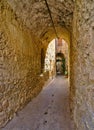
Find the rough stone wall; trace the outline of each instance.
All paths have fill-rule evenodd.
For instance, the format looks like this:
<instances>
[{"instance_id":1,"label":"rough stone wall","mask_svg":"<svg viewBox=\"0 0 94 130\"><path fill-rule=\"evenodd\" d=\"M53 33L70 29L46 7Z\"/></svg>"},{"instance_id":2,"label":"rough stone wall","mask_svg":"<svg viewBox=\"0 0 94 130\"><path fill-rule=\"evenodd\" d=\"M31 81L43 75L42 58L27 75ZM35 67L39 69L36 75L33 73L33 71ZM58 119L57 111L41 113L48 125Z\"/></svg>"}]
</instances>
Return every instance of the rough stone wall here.
<instances>
[{"instance_id":1,"label":"rough stone wall","mask_svg":"<svg viewBox=\"0 0 94 130\"><path fill-rule=\"evenodd\" d=\"M45 36L44 35L48 33L48 28L53 26L50 19L48 10L47 8L44 0L40 0L36 1L32 0L15 0L17 1L13 0L7 0L10 5L15 12L17 16L17 17L21 19L24 25L33 30L35 34L41 38ZM49 4L49 8L50 8L54 23L56 27L58 26L62 27L66 26L66 27L71 29L72 18L73 8L73 0L68 0L70 1L64 0L47 0L48 4ZM53 32L54 34L54 31ZM50 36L51 38L51 35Z\"/></svg>"},{"instance_id":2,"label":"rough stone wall","mask_svg":"<svg viewBox=\"0 0 94 130\"><path fill-rule=\"evenodd\" d=\"M41 70L41 42L36 38L35 40L34 36L31 31L30 31L19 23L19 21L17 21L16 16L13 12L13 11L9 6L6 1L1 0L0 3L0 127L2 127L14 116L16 112L20 109L29 101L39 93L43 86L44 82L48 78L48 74L46 73L45 72L44 76L40 76Z\"/></svg>"},{"instance_id":3,"label":"rough stone wall","mask_svg":"<svg viewBox=\"0 0 94 130\"><path fill-rule=\"evenodd\" d=\"M76 0L75 5L74 15L73 24L73 37L71 45L71 68L71 101L75 102L71 104L71 108L73 109L73 116L76 126L77 130L94 130L94 0L86 0L82 1Z\"/></svg>"}]
</instances>

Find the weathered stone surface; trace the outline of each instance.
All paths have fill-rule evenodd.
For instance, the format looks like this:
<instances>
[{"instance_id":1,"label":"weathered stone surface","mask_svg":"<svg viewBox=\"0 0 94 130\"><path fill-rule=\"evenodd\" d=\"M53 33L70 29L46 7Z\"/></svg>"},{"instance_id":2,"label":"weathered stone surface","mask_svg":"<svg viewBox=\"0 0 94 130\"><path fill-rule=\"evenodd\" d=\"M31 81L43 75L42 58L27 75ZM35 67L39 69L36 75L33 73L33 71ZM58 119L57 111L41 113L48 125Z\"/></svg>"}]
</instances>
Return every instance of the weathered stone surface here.
<instances>
[{"instance_id":1,"label":"weathered stone surface","mask_svg":"<svg viewBox=\"0 0 94 130\"><path fill-rule=\"evenodd\" d=\"M77 129L78 130L93 130L94 128L94 108L93 104L94 100L93 96L94 92L93 90L94 86L94 72L93 74L94 68L94 31L92 25L93 27L94 15L93 17L94 7L94 1L90 1L86 0L82 1L77 0L75 3L75 7L73 21L73 37L71 45L71 57L72 55L71 62L71 96L74 103L72 104L73 118L75 122Z\"/></svg>"},{"instance_id":2,"label":"weathered stone surface","mask_svg":"<svg viewBox=\"0 0 94 130\"><path fill-rule=\"evenodd\" d=\"M29 0L0 0L0 126L4 126L15 114L19 110L29 101L41 91L44 81L48 78L47 74L41 75L43 69L41 65L41 50L44 50L43 62L44 60L46 51L49 43L52 39L56 37L49 15L45 2L40 0L39 1ZM94 105L93 101L94 101L93 95L94 89L93 91L94 85L94 72L93 74L94 68L94 0L83 0L85 1L77 0L76 1L70 0L71 1L65 0L48 0L49 5L58 36L64 39L68 43L69 47L70 59L69 63L70 69L69 67L70 73L69 71L70 79L70 91L71 109L76 126L76 129L81 130L94 130Z\"/></svg>"},{"instance_id":3,"label":"weathered stone surface","mask_svg":"<svg viewBox=\"0 0 94 130\"><path fill-rule=\"evenodd\" d=\"M44 87L43 91L24 108L19 112L17 114L2 130L37 130L35 129L42 130L75 130L73 127L73 125L70 117L69 104L69 103L68 84L67 79L61 76L57 76L57 78L56 78Z\"/></svg>"},{"instance_id":4,"label":"weathered stone surface","mask_svg":"<svg viewBox=\"0 0 94 130\"><path fill-rule=\"evenodd\" d=\"M18 22L15 17L15 15L12 10L8 5L6 1L0 1L0 127L4 126L15 114L15 113L31 100L34 97L39 93L42 88L44 83L48 78L48 73L43 74L42 78L40 75L41 73L41 50L42 46L41 41L37 38L35 39L31 31L26 28L21 26ZM41 47L38 47L40 43Z\"/></svg>"},{"instance_id":5,"label":"weathered stone surface","mask_svg":"<svg viewBox=\"0 0 94 130\"><path fill-rule=\"evenodd\" d=\"M43 33L44 33L47 32L48 28L48 27L52 26L51 21L50 19L48 10L45 3L45 0L41 0L37 1L25 0L27 1L21 0L22 1L18 0L14 1L15 0L7 0L9 4L10 4L12 8L16 13L17 17L21 19L23 22L23 24L29 28L34 31L34 33L38 35L39 36ZM53 0L47 0L50 9L52 14L53 20L56 26L68 26L66 27L71 28L72 21L73 5L73 1L71 0L70 1L62 0L64 1L60 0L51 1ZM41 27L41 31L40 29ZM45 32L44 31L45 29Z\"/></svg>"}]
</instances>

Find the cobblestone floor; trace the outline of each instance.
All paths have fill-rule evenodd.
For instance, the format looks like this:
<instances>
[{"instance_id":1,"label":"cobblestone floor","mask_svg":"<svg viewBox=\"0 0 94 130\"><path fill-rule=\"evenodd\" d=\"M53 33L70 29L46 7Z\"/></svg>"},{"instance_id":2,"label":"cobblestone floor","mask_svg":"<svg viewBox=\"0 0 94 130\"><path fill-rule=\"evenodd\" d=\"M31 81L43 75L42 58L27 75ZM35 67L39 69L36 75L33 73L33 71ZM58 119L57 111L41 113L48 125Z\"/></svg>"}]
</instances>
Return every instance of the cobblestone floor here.
<instances>
[{"instance_id":1,"label":"cobblestone floor","mask_svg":"<svg viewBox=\"0 0 94 130\"><path fill-rule=\"evenodd\" d=\"M71 122L69 110L69 98L68 83L67 79L63 77L58 76L57 78L56 78L43 88L43 91L34 99L22 110L8 123L6 127L1 130L74 130Z\"/></svg>"}]
</instances>

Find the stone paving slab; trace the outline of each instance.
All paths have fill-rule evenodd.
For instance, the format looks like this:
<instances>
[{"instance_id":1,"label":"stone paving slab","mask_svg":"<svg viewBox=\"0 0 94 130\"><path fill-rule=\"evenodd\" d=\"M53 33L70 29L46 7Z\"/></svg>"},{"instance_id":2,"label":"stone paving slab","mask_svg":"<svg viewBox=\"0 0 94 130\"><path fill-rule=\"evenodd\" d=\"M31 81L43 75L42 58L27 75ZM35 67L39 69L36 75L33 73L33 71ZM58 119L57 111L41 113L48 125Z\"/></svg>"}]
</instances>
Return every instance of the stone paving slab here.
<instances>
[{"instance_id":1,"label":"stone paving slab","mask_svg":"<svg viewBox=\"0 0 94 130\"><path fill-rule=\"evenodd\" d=\"M1 129L4 130L74 130L71 122L69 108L69 98L68 83L67 79L63 77L58 76L58 77L54 79L54 80L44 87L42 92L34 99L22 110L7 124L5 128Z\"/></svg>"}]
</instances>

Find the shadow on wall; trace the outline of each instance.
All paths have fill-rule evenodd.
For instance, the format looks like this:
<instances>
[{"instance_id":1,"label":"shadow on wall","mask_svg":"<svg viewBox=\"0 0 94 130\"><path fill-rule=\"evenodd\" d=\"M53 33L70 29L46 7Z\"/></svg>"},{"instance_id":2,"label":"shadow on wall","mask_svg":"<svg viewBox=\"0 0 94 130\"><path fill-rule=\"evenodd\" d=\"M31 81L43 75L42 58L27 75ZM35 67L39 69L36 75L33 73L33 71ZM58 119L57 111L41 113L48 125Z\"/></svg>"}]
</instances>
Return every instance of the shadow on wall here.
<instances>
[{"instance_id":1,"label":"shadow on wall","mask_svg":"<svg viewBox=\"0 0 94 130\"><path fill-rule=\"evenodd\" d=\"M41 52L41 73L45 72L44 71L44 67L45 55L44 49L42 47Z\"/></svg>"}]
</instances>

